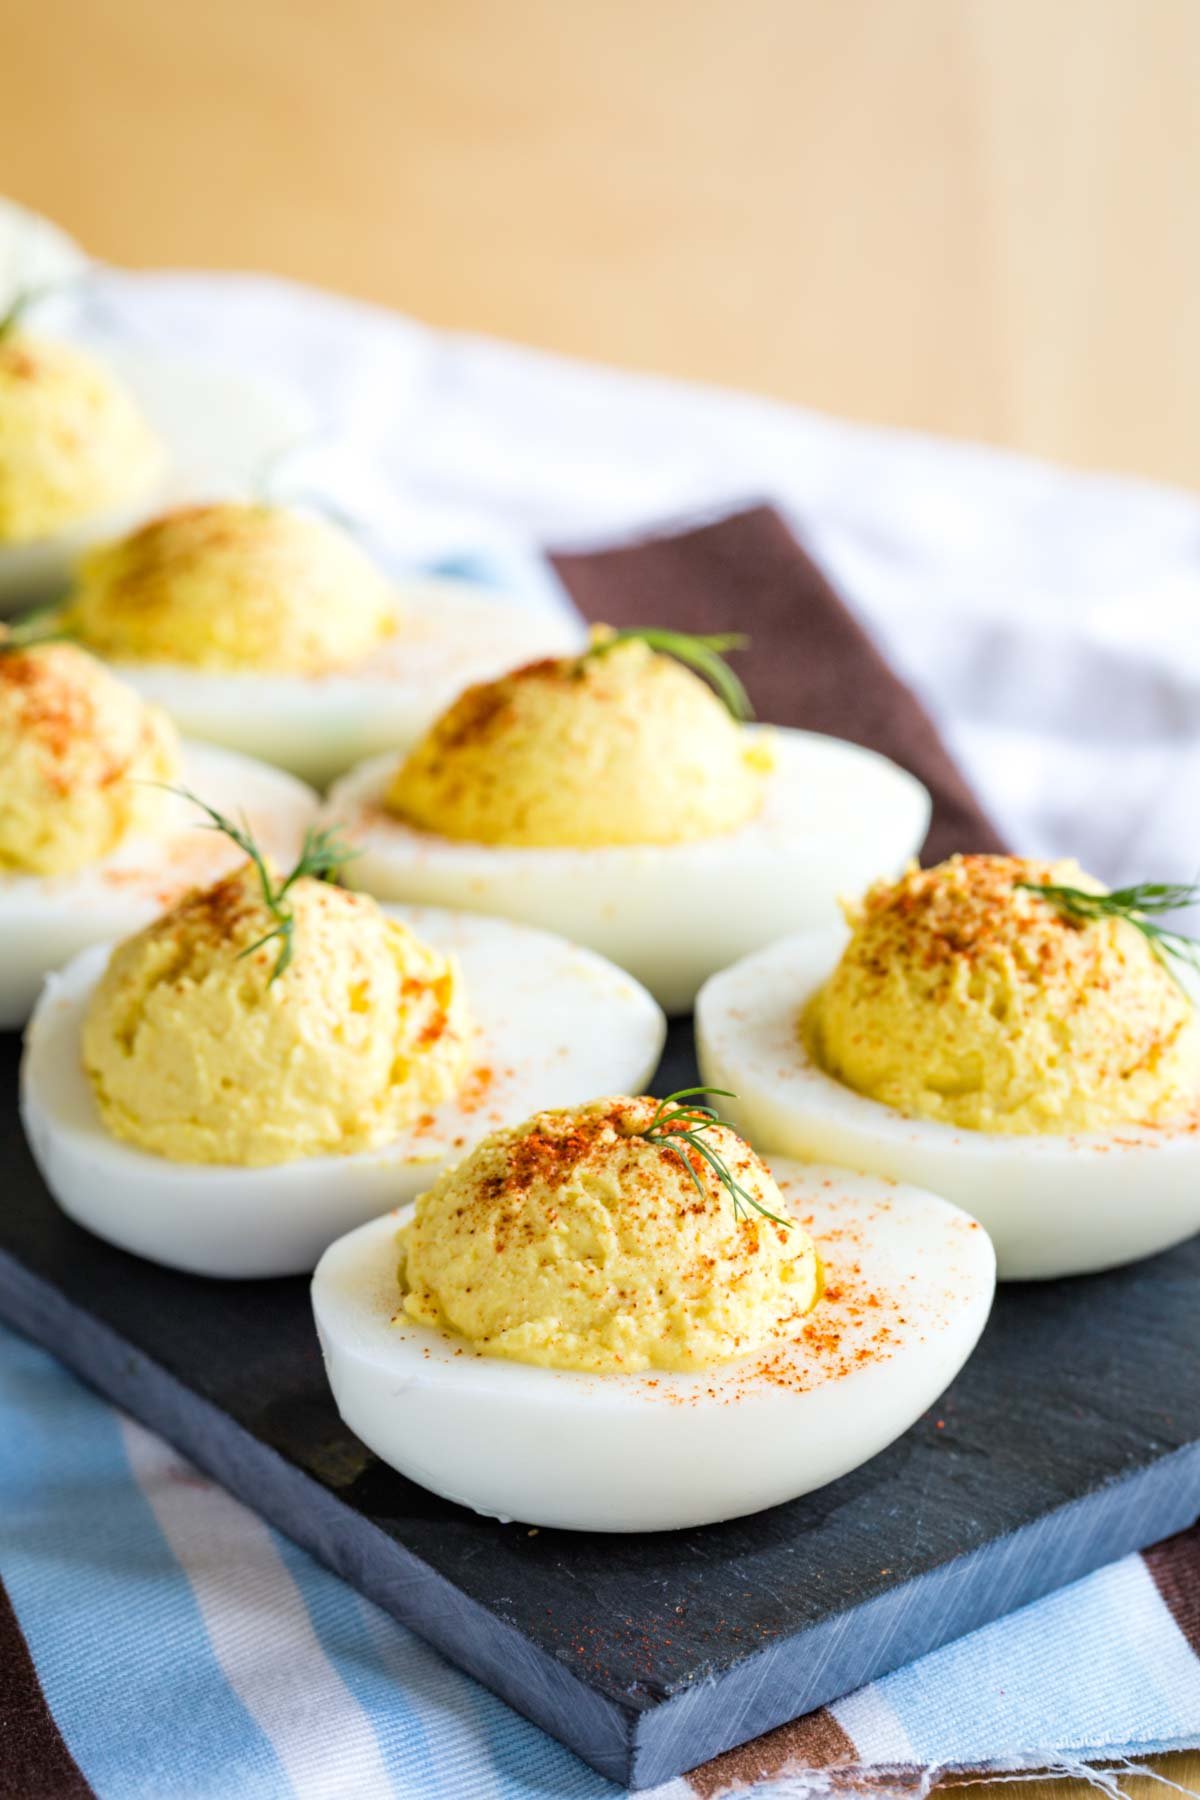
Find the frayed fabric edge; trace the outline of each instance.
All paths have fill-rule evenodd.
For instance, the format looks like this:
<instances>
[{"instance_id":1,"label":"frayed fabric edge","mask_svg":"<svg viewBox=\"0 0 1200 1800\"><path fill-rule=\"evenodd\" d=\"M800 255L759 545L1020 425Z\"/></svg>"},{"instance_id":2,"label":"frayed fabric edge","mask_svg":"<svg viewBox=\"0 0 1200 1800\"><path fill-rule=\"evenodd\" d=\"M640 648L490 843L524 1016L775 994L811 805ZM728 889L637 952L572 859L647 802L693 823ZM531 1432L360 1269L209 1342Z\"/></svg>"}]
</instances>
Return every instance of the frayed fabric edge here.
<instances>
[{"instance_id":1,"label":"frayed fabric edge","mask_svg":"<svg viewBox=\"0 0 1200 1800\"><path fill-rule=\"evenodd\" d=\"M1141 1747L1136 1759L1112 1747L1101 1747L1051 1760L1035 1757L1014 1767L1012 1761L990 1765L858 1765L780 1772L749 1788L728 1788L728 1800L753 1800L757 1793L765 1800L862 1800L926 1800L939 1782L948 1781L947 1794L969 1794L973 1787L988 1785L1027 1785L1033 1782L1080 1781L1109 1800L1128 1800L1122 1782L1135 1777L1160 1785L1164 1795L1177 1794L1200 1800L1200 1789L1182 1785L1142 1761L1143 1757L1195 1751L1200 1743L1193 1739L1164 1741Z\"/></svg>"}]
</instances>

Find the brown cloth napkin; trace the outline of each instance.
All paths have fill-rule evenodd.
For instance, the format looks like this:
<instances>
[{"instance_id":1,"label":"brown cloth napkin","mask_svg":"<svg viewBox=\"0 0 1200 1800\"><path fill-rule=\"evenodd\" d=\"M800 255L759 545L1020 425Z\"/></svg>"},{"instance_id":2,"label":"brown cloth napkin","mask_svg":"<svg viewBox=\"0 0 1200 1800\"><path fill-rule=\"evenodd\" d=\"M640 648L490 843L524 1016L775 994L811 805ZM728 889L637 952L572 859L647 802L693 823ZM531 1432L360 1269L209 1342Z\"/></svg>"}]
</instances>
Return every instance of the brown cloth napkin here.
<instances>
[{"instance_id":1,"label":"brown cloth napkin","mask_svg":"<svg viewBox=\"0 0 1200 1800\"><path fill-rule=\"evenodd\" d=\"M733 659L761 719L840 737L883 753L918 777L933 796L933 819L921 857L930 863L957 851L998 851L1007 848L951 759L931 719L913 693L898 679L856 619L774 509L763 505L684 532L598 552L553 555L552 563L586 619L618 626L655 623L700 634L738 629L750 637L750 646Z\"/></svg>"}]
</instances>

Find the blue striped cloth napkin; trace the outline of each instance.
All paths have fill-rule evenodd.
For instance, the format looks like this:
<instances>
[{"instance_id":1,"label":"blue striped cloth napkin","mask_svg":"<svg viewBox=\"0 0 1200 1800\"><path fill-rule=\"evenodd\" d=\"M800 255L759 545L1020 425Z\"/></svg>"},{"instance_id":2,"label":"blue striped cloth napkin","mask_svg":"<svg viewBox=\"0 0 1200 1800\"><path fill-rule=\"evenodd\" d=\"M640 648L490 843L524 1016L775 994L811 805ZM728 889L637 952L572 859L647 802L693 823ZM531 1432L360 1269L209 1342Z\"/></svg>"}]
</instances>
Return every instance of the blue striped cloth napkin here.
<instances>
[{"instance_id":1,"label":"blue striped cloth napkin","mask_svg":"<svg viewBox=\"0 0 1200 1800\"><path fill-rule=\"evenodd\" d=\"M619 1791L195 1471L173 1449L102 1402L42 1351L0 1327L0 1795L5 1800L177 1800L385 1800L607 1800ZM1104 1760L1129 1768L1151 1753L1193 1746L1200 1738L1200 1532L1191 1532L1142 1556L1131 1556L844 1699L654 1790L654 1800L711 1800L753 1792L763 1800L814 1794L924 1790L933 1770L1051 1768L1067 1773Z\"/></svg>"}]
</instances>

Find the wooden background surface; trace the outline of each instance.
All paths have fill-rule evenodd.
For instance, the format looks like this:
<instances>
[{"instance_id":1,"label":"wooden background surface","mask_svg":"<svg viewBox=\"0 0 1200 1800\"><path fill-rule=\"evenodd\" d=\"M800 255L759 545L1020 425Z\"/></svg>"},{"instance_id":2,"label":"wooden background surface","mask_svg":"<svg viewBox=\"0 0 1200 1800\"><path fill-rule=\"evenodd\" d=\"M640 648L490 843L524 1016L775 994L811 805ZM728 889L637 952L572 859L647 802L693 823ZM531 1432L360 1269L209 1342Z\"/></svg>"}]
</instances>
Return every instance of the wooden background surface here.
<instances>
[{"instance_id":1,"label":"wooden background surface","mask_svg":"<svg viewBox=\"0 0 1200 1800\"><path fill-rule=\"evenodd\" d=\"M479 329L614 362L735 384L852 416L989 440L1084 465L1115 468L1200 486L1200 103L1200 4L1195 0L254 0L0 0L0 190L56 217L101 257L125 263L267 269L390 303L439 324ZM1065 1800L1077 1783L970 1789L972 1800ZM1200 1758L1169 1758L1159 1767L1187 1789L1200 1789ZM1127 1794L1165 1791L1127 1778Z\"/></svg>"},{"instance_id":2,"label":"wooden background surface","mask_svg":"<svg viewBox=\"0 0 1200 1800\"><path fill-rule=\"evenodd\" d=\"M1196 195L1200 158L1200 3L1190 0L311 0L0 0L0 189L55 215L102 256L130 263L263 267L390 302L440 324L474 327L608 360L746 386L847 414L987 439L1064 459L1200 485L1200 247Z\"/></svg>"}]
</instances>

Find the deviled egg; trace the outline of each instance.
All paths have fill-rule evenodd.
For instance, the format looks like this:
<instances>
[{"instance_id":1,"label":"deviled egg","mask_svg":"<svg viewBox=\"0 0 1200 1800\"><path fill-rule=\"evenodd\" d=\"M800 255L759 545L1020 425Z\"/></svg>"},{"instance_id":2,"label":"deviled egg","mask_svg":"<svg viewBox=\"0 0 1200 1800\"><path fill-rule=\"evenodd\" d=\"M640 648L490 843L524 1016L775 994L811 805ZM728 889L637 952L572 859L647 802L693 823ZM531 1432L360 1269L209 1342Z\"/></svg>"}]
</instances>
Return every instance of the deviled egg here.
<instances>
[{"instance_id":1,"label":"deviled egg","mask_svg":"<svg viewBox=\"0 0 1200 1800\"><path fill-rule=\"evenodd\" d=\"M52 1194L71 1217L123 1248L197 1274L252 1277L307 1272L336 1235L416 1193L486 1129L524 1116L540 1098L569 1104L606 1079L645 1080L660 1055L665 1026L656 1004L628 977L593 955L539 932L491 920L431 912L399 913L330 883L342 850L325 834L309 834L300 862L285 877L247 840L252 857L215 885L194 892L140 933L114 948L90 949L49 982L29 1026L22 1072L22 1112L29 1140Z\"/></svg>"},{"instance_id":2,"label":"deviled egg","mask_svg":"<svg viewBox=\"0 0 1200 1800\"><path fill-rule=\"evenodd\" d=\"M550 655L579 646L583 629L573 621L451 580L410 583L398 591L344 530L316 514L272 503L226 501L176 508L84 557L60 622L63 630L114 665L145 697L161 705L189 733L271 761L320 786L364 756L411 743L465 684L508 666L514 655Z\"/></svg>"},{"instance_id":3,"label":"deviled egg","mask_svg":"<svg viewBox=\"0 0 1200 1800\"><path fill-rule=\"evenodd\" d=\"M692 1093L666 1099L618 1098L540 1112L517 1128L492 1133L406 1209L354 1231L327 1250L313 1278L313 1308L332 1392L345 1423L386 1463L434 1492L488 1515L544 1526L616 1532L680 1528L739 1516L795 1497L844 1474L896 1439L947 1386L975 1346L992 1301L995 1262L985 1232L961 1210L933 1196L871 1178L776 1162L769 1168Z\"/></svg>"},{"instance_id":4,"label":"deviled egg","mask_svg":"<svg viewBox=\"0 0 1200 1800\"><path fill-rule=\"evenodd\" d=\"M348 879L380 898L462 906L538 924L589 945L633 972L669 1011L686 1011L703 979L741 954L801 925L826 922L839 894L882 864L900 867L922 842L929 818L929 796L915 779L877 755L829 737L745 724L740 693L711 641L656 631L616 633L598 630L585 653L530 664L464 692L406 756L377 757L333 786L326 809L358 851Z\"/></svg>"},{"instance_id":5,"label":"deviled egg","mask_svg":"<svg viewBox=\"0 0 1200 1800\"><path fill-rule=\"evenodd\" d=\"M242 756L180 742L171 721L78 647L63 642L15 646L0 626L0 1028L24 1023L45 976L86 946L137 930L197 882L209 882L228 869L238 854L226 840L194 830L195 807L162 785L180 783L206 793L216 806L242 810L272 856L293 860L317 805L311 791L286 775Z\"/></svg>"},{"instance_id":6,"label":"deviled egg","mask_svg":"<svg viewBox=\"0 0 1200 1800\"><path fill-rule=\"evenodd\" d=\"M50 598L65 587L73 559L98 539L124 529L148 505L166 470L165 451L129 393L110 371L79 347L25 331L19 323L19 300L0 324L0 607Z\"/></svg>"},{"instance_id":7,"label":"deviled egg","mask_svg":"<svg viewBox=\"0 0 1200 1800\"><path fill-rule=\"evenodd\" d=\"M1200 1031L1189 992L1155 948L1166 939L1146 932L1136 890L1113 895L1070 863L1046 863L1005 856L967 856L874 885L849 913L849 942L827 932L798 935L749 957L706 984L697 1006L697 1040L704 1079L738 1091L730 1115L757 1143L786 1155L812 1157L924 1185L971 1209L993 1236L1001 1278L1043 1278L1108 1268L1164 1248L1200 1229Z\"/></svg>"}]
</instances>

